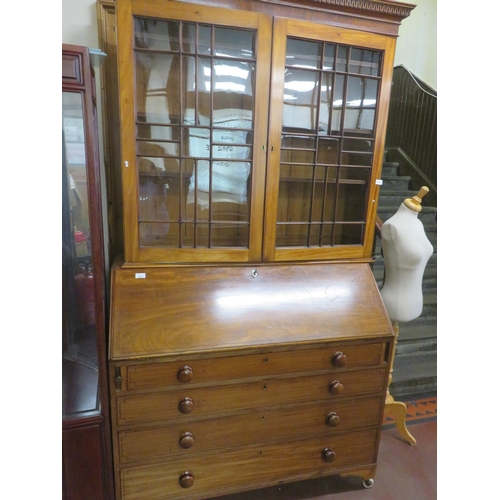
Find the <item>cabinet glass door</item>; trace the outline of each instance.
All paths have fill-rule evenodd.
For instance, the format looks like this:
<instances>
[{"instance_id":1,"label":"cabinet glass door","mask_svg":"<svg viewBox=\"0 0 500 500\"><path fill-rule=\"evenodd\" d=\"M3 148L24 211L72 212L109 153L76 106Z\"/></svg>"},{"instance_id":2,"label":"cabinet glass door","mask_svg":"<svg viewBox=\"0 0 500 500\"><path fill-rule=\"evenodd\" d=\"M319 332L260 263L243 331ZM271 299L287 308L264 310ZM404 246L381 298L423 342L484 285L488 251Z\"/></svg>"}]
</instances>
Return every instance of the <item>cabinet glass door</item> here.
<instances>
[{"instance_id":1,"label":"cabinet glass door","mask_svg":"<svg viewBox=\"0 0 500 500\"><path fill-rule=\"evenodd\" d=\"M259 127L258 101L267 101L265 87L258 85L259 48L265 41L266 34L257 36L257 15L249 23L247 17L235 12L226 25L214 9L209 9L201 22L191 20L193 8L184 5L182 19L153 19L138 15L133 18L131 55L135 78L135 94L130 102L135 102L134 123L130 130L135 149L125 161L124 177L137 174L136 208L126 216L129 224L137 225L136 245L130 247L134 260L175 261L210 260L250 260L260 258L262 235L262 221L257 220L262 211L263 193L257 189L263 172L261 140L255 132Z\"/></svg>"},{"instance_id":2,"label":"cabinet glass door","mask_svg":"<svg viewBox=\"0 0 500 500\"><path fill-rule=\"evenodd\" d=\"M266 227L266 257L271 260L310 258L334 258L344 254L350 257L366 256L366 239L373 193L375 157L380 157L381 141L376 142L377 111L381 97L381 80L384 58L383 46L374 48L358 46L364 39L352 32L328 29L311 29L307 38L303 36L305 23L278 23L276 29L287 30L286 46L275 49L273 58L276 62L274 69L277 75L283 75L273 99L274 121L280 125L276 131L271 130L271 143L279 144L279 156L271 157L268 175L278 186L278 199L268 196L269 212L276 215L271 227Z\"/></svg>"},{"instance_id":3,"label":"cabinet glass door","mask_svg":"<svg viewBox=\"0 0 500 500\"><path fill-rule=\"evenodd\" d=\"M62 169L62 265L63 291L62 295L63 331L63 399L62 403L63 419L87 416L100 413L98 391L98 366L96 332L96 303L94 295L93 262L89 213L86 144L83 104L83 92L62 91L62 128L63 132Z\"/></svg>"}]
</instances>

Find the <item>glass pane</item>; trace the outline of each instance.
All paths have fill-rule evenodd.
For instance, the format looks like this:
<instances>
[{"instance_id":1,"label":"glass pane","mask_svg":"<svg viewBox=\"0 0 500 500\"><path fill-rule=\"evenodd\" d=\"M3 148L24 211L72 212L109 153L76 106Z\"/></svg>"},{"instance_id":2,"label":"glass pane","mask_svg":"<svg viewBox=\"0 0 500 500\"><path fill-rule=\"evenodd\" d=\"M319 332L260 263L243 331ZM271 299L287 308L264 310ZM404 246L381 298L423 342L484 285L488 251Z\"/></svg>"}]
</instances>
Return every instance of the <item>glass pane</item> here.
<instances>
[{"instance_id":1,"label":"glass pane","mask_svg":"<svg viewBox=\"0 0 500 500\"><path fill-rule=\"evenodd\" d=\"M350 221L365 222L367 190L367 185L365 182L345 181L339 185L339 191L336 212L336 221ZM363 169L358 169L363 173Z\"/></svg>"},{"instance_id":2,"label":"glass pane","mask_svg":"<svg viewBox=\"0 0 500 500\"><path fill-rule=\"evenodd\" d=\"M361 245L363 242L364 228L364 224L336 224L334 227L334 245Z\"/></svg>"},{"instance_id":3,"label":"glass pane","mask_svg":"<svg viewBox=\"0 0 500 500\"><path fill-rule=\"evenodd\" d=\"M179 56L175 55L136 52L136 110L138 122L155 123L178 123L179 115Z\"/></svg>"},{"instance_id":4,"label":"glass pane","mask_svg":"<svg viewBox=\"0 0 500 500\"><path fill-rule=\"evenodd\" d=\"M304 246L304 247L308 245L308 240L309 224L278 224L277 228L276 245L277 247L298 246Z\"/></svg>"},{"instance_id":5,"label":"glass pane","mask_svg":"<svg viewBox=\"0 0 500 500\"><path fill-rule=\"evenodd\" d=\"M286 196L286 203L287 207L286 211L280 214L280 221L297 222L308 222L310 217L311 202L314 167L310 166L281 165L280 170L280 197Z\"/></svg>"},{"instance_id":6,"label":"glass pane","mask_svg":"<svg viewBox=\"0 0 500 500\"><path fill-rule=\"evenodd\" d=\"M342 116L344 100L344 89L345 77L342 75L336 75L335 80L332 115L331 133L336 135L340 135L342 124Z\"/></svg>"},{"instance_id":7,"label":"glass pane","mask_svg":"<svg viewBox=\"0 0 500 500\"><path fill-rule=\"evenodd\" d=\"M210 161L199 161L195 163L195 168L189 181L188 185L186 203L186 219L193 219L196 221L209 221L210 191L211 184L210 165Z\"/></svg>"},{"instance_id":8,"label":"glass pane","mask_svg":"<svg viewBox=\"0 0 500 500\"><path fill-rule=\"evenodd\" d=\"M374 76L380 76L381 52L357 48L352 48L351 51L349 67L349 72Z\"/></svg>"},{"instance_id":9,"label":"glass pane","mask_svg":"<svg viewBox=\"0 0 500 500\"><path fill-rule=\"evenodd\" d=\"M294 39L289 37L287 41L286 58L286 65L289 66L316 69L320 67L321 57L321 43L317 42Z\"/></svg>"},{"instance_id":10,"label":"glass pane","mask_svg":"<svg viewBox=\"0 0 500 500\"><path fill-rule=\"evenodd\" d=\"M182 24L182 51L185 53L191 53L196 54L196 24L186 22Z\"/></svg>"},{"instance_id":11,"label":"glass pane","mask_svg":"<svg viewBox=\"0 0 500 500\"><path fill-rule=\"evenodd\" d=\"M248 196L250 172L250 163L229 161L224 162L218 161L213 161L212 198L212 220L235 220L239 221L248 220L249 215L248 204Z\"/></svg>"},{"instance_id":12,"label":"glass pane","mask_svg":"<svg viewBox=\"0 0 500 500\"><path fill-rule=\"evenodd\" d=\"M214 144L221 144L244 145L252 145L252 135L248 132L239 130L221 129L214 129L213 132L213 140L212 138Z\"/></svg>"},{"instance_id":13,"label":"glass pane","mask_svg":"<svg viewBox=\"0 0 500 500\"><path fill-rule=\"evenodd\" d=\"M198 40L197 53L201 55L212 55L212 26L200 25L198 27Z\"/></svg>"},{"instance_id":14,"label":"glass pane","mask_svg":"<svg viewBox=\"0 0 500 500\"><path fill-rule=\"evenodd\" d=\"M190 127L183 129L183 145L185 149L184 154L186 156L202 158L210 158L210 129L206 128L198 128Z\"/></svg>"},{"instance_id":15,"label":"glass pane","mask_svg":"<svg viewBox=\"0 0 500 500\"><path fill-rule=\"evenodd\" d=\"M337 165L339 164L339 139L332 139L320 138L318 141L318 149L317 162L318 164Z\"/></svg>"},{"instance_id":16,"label":"glass pane","mask_svg":"<svg viewBox=\"0 0 500 500\"><path fill-rule=\"evenodd\" d=\"M346 72L347 70L347 56L348 48L345 46L338 46L337 51L337 56L335 70L338 72Z\"/></svg>"},{"instance_id":17,"label":"glass pane","mask_svg":"<svg viewBox=\"0 0 500 500\"><path fill-rule=\"evenodd\" d=\"M142 48L169 51L179 51L179 21L163 21L156 19L135 18L134 22L135 34L135 48Z\"/></svg>"},{"instance_id":18,"label":"glass pane","mask_svg":"<svg viewBox=\"0 0 500 500\"><path fill-rule=\"evenodd\" d=\"M313 131L316 129L317 95L319 84L319 73L312 71L291 69L287 69L285 73L283 115L283 119L282 126L285 131L301 130Z\"/></svg>"},{"instance_id":19,"label":"glass pane","mask_svg":"<svg viewBox=\"0 0 500 500\"><path fill-rule=\"evenodd\" d=\"M221 56L243 58L254 58L254 52L255 32L238 29L224 28L216 27L214 37L214 50L216 56Z\"/></svg>"},{"instance_id":20,"label":"glass pane","mask_svg":"<svg viewBox=\"0 0 500 500\"><path fill-rule=\"evenodd\" d=\"M346 105L346 111L344 127L347 133L352 134L372 136L374 131L375 111L377 101L379 81L367 78L357 77L348 77L348 83Z\"/></svg>"},{"instance_id":21,"label":"glass pane","mask_svg":"<svg viewBox=\"0 0 500 500\"><path fill-rule=\"evenodd\" d=\"M335 62L336 46L332 44L325 44L324 53L323 70L333 70Z\"/></svg>"},{"instance_id":22,"label":"glass pane","mask_svg":"<svg viewBox=\"0 0 500 500\"><path fill-rule=\"evenodd\" d=\"M309 163L312 164L314 163L316 147L316 140L315 138L300 136L292 136L282 135L281 161L284 163L300 163L305 164Z\"/></svg>"},{"instance_id":23,"label":"glass pane","mask_svg":"<svg viewBox=\"0 0 500 500\"><path fill-rule=\"evenodd\" d=\"M331 112L332 104L332 98L333 76L330 74L324 73L322 76L321 92L320 101L320 113L318 127L318 134L323 135L328 133L329 124L329 120Z\"/></svg>"},{"instance_id":24,"label":"glass pane","mask_svg":"<svg viewBox=\"0 0 500 500\"><path fill-rule=\"evenodd\" d=\"M239 247L248 248L248 232L249 224L212 224L212 247Z\"/></svg>"},{"instance_id":25,"label":"glass pane","mask_svg":"<svg viewBox=\"0 0 500 500\"><path fill-rule=\"evenodd\" d=\"M62 268L63 349L62 364L63 389L62 400L63 418L73 416L83 412L99 410L99 403L97 393L98 374L97 369L96 315L94 298L93 265L89 213L86 144L83 107L83 94L76 92L62 92Z\"/></svg>"},{"instance_id":26,"label":"glass pane","mask_svg":"<svg viewBox=\"0 0 500 500\"><path fill-rule=\"evenodd\" d=\"M254 63L250 63L241 61L236 61L214 60L214 74L213 81L214 85L213 104L214 113L213 120L214 126L230 128L242 128L251 129L253 125L253 115L254 103L253 92L254 70Z\"/></svg>"}]
</instances>

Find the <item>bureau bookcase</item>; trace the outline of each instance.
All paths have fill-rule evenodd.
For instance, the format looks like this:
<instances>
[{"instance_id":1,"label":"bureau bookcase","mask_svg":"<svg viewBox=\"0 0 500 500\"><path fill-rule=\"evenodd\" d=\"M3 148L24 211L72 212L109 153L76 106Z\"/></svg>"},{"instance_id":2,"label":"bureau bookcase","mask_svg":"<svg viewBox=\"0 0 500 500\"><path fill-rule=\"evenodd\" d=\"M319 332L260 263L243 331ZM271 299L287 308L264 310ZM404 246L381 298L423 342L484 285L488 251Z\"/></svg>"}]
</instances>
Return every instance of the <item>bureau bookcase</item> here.
<instances>
[{"instance_id":1,"label":"bureau bookcase","mask_svg":"<svg viewBox=\"0 0 500 500\"><path fill-rule=\"evenodd\" d=\"M124 236L124 254L112 268L109 362L116 490L118 499L199 499L313 477L347 474L359 475L368 487L373 483L394 334L370 268L376 210L396 37L399 25L414 6L390 1L327 1L221 0L213 2L142 0L116 0Z\"/></svg>"}]
</instances>

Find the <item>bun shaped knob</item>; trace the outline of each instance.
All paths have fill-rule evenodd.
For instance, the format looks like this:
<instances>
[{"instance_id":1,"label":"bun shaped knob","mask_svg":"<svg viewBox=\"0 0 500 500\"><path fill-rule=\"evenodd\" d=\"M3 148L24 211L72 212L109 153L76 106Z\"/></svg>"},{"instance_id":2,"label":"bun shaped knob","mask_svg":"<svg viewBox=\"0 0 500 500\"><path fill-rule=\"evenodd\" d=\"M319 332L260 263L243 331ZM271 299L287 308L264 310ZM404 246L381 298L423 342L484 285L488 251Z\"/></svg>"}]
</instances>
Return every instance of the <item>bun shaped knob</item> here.
<instances>
[{"instance_id":1,"label":"bun shaped knob","mask_svg":"<svg viewBox=\"0 0 500 500\"><path fill-rule=\"evenodd\" d=\"M335 366L340 368L345 366L347 362L347 358L345 354L341 352L336 352L332 358L332 364Z\"/></svg>"},{"instance_id":2,"label":"bun shaped knob","mask_svg":"<svg viewBox=\"0 0 500 500\"><path fill-rule=\"evenodd\" d=\"M178 380L183 383L187 383L191 381L193 378L193 370L190 366L185 366L178 372L177 377Z\"/></svg>"},{"instance_id":3,"label":"bun shaped knob","mask_svg":"<svg viewBox=\"0 0 500 500\"><path fill-rule=\"evenodd\" d=\"M179 478L179 483L182 488L190 488L194 483L194 476L191 472L187 471L182 474Z\"/></svg>"},{"instance_id":4,"label":"bun shaped knob","mask_svg":"<svg viewBox=\"0 0 500 500\"><path fill-rule=\"evenodd\" d=\"M339 394L343 392L343 385L339 380L335 380L330 383L329 388L330 393L334 394L335 395Z\"/></svg>"},{"instance_id":5,"label":"bun shaped knob","mask_svg":"<svg viewBox=\"0 0 500 500\"><path fill-rule=\"evenodd\" d=\"M185 449L191 448L194 444L194 438L193 434L189 432L186 432L180 437L179 442L180 446Z\"/></svg>"},{"instance_id":6,"label":"bun shaped knob","mask_svg":"<svg viewBox=\"0 0 500 500\"><path fill-rule=\"evenodd\" d=\"M327 425L331 427L335 427L339 425L340 423L340 417L334 412L332 412L328 414L326 420Z\"/></svg>"},{"instance_id":7,"label":"bun shaped knob","mask_svg":"<svg viewBox=\"0 0 500 500\"><path fill-rule=\"evenodd\" d=\"M180 401L179 406L179 411L184 414L188 414L192 411L194 407L194 403L193 399L189 397L185 397L184 399Z\"/></svg>"}]
</instances>

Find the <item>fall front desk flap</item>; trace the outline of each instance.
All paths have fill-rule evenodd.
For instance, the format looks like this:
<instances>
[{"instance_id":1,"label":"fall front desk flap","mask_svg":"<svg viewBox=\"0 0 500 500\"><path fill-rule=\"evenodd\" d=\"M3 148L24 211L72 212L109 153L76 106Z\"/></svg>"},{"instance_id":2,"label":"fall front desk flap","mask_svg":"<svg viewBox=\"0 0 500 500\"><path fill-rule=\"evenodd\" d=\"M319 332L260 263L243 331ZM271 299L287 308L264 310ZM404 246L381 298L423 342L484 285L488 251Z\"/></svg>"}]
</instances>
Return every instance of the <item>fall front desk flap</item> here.
<instances>
[{"instance_id":1,"label":"fall front desk flap","mask_svg":"<svg viewBox=\"0 0 500 500\"><path fill-rule=\"evenodd\" d=\"M305 342L354 341L358 338L393 336L393 331L369 265L362 263L322 263L316 264L172 267L158 268L122 268L117 264L112 271L110 354L112 360L147 358L194 353L222 353L227 350L300 344Z\"/></svg>"}]
</instances>

